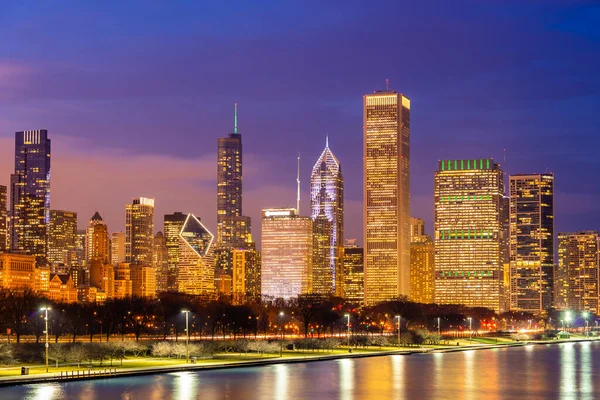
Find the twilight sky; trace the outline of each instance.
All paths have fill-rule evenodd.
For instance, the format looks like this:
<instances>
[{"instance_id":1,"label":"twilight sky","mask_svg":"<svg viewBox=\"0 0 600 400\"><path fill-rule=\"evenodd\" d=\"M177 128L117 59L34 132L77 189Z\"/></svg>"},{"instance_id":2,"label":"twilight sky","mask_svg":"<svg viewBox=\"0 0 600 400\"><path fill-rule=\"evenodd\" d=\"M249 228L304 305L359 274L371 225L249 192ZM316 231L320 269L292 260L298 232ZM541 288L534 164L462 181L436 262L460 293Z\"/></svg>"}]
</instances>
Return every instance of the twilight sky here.
<instances>
[{"instance_id":1,"label":"twilight sky","mask_svg":"<svg viewBox=\"0 0 600 400\"><path fill-rule=\"evenodd\" d=\"M510 173L554 171L556 178L556 231L600 228L600 162L597 155L600 142L600 5L598 1L515 0L503 1L460 0L420 1L229 1L225 2L167 1L40 2L3 0L0 4L0 184L7 185L13 167L14 131L47 128L53 142L51 208L78 211L81 228L97 209L113 231L125 230L125 204L138 195L156 198L156 229L162 229L162 215L173 211L194 212L216 232L216 139L232 131L234 102L239 102L239 124L244 143L244 212L252 217L255 240L260 241L260 208L295 205L296 153L302 157L303 214L308 214L308 177L329 133L330 147L342 163L346 189L346 237L362 237L362 95L383 88L387 77L392 88L411 97L412 215L426 219L430 233L433 215L433 175L438 159L494 157Z\"/></svg>"}]
</instances>

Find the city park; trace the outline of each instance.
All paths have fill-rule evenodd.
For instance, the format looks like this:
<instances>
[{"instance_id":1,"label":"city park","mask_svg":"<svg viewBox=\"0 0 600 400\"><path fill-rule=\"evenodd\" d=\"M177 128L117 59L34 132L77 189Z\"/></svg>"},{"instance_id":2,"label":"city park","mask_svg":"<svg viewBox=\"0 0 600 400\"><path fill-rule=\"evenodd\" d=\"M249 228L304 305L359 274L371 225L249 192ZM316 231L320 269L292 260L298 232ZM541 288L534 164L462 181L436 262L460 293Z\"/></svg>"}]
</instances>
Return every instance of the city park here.
<instances>
[{"instance_id":1,"label":"city park","mask_svg":"<svg viewBox=\"0 0 600 400\"><path fill-rule=\"evenodd\" d=\"M0 337L0 385L35 377L51 379L103 376L118 373L160 371L182 368L218 367L300 360L320 359L436 351L451 351L541 343L554 343L566 340L595 340L599 332L597 316L587 312L550 310L541 317L522 312L507 312L500 314L486 308L414 303L402 298L368 307L347 303L342 298L305 295L287 300L282 299L236 302L227 297L207 298L176 293L163 293L155 299L139 298L112 299L102 303L53 303L31 291L0 290L0 330L6 334Z\"/></svg>"}]
</instances>

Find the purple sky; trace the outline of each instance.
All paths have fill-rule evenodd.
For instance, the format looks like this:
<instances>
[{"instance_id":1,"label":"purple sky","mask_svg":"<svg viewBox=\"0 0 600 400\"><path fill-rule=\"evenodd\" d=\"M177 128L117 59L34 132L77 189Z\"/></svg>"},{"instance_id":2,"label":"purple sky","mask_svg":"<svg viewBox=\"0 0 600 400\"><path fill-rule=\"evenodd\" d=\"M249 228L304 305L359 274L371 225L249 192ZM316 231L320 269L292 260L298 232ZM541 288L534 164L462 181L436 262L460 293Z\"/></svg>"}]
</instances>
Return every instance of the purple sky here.
<instances>
[{"instance_id":1,"label":"purple sky","mask_svg":"<svg viewBox=\"0 0 600 400\"><path fill-rule=\"evenodd\" d=\"M556 178L556 231L600 228L600 163L596 154L600 141L600 6L597 1L376 1L344 1L260 2L190 2L31 2L3 1L0 7L0 184L7 184L13 167L14 131L47 128L53 141L51 208L78 211L81 228L98 209L114 232L125 228L125 204L137 196L156 197L158 230L162 228L162 214L173 211L194 212L215 231L216 209L216 141L231 131L233 102L240 103L239 127L244 139L244 212L252 217L255 239L260 240L260 208L295 205L295 154L302 154L303 214L308 214L308 180L311 166L321 152L328 132L332 149L341 161L346 185L346 237L362 238L362 95L384 87L384 82L412 99L412 214L426 219L431 231L433 174L438 159L494 157L503 164L503 149L507 150L506 170L510 173L554 171Z\"/></svg>"}]
</instances>

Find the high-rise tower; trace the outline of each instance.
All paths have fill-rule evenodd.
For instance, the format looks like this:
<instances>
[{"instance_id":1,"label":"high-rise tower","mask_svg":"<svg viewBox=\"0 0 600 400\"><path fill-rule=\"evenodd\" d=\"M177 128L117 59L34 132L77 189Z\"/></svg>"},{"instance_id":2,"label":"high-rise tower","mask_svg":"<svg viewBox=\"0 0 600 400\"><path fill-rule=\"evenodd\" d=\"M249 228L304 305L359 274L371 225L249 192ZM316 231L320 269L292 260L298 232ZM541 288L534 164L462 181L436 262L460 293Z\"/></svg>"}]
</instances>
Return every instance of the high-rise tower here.
<instances>
[{"instance_id":1,"label":"high-rise tower","mask_svg":"<svg viewBox=\"0 0 600 400\"><path fill-rule=\"evenodd\" d=\"M554 176L550 174L526 174L510 176L510 310L528 312L538 315L553 306L554 268L554 214L553 210Z\"/></svg>"},{"instance_id":2,"label":"high-rise tower","mask_svg":"<svg viewBox=\"0 0 600 400\"><path fill-rule=\"evenodd\" d=\"M311 178L311 217L313 221L313 233L314 243L313 247L312 292L317 294L343 296L343 258L344 254L343 241L343 178L339 161L331 151L327 139L325 148L313 167Z\"/></svg>"},{"instance_id":3,"label":"high-rise tower","mask_svg":"<svg viewBox=\"0 0 600 400\"><path fill-rule=\"evenodd\" d=\"M180 212L174 212L176 213L164 215L164 232L165 244L167 251L167 290L175 293L178 289L177 281L179 260L180 240L180 233L188 216Z\"/></svg>"},{"instance_id":4,"label":"high-rise tower","mask_svg":"<svg viewBox=\"0 0 600 400\"><path fill-rule=\"evenodd\" d=\"M15 132L15 170L11 177L10 243L12 251L23 251L28 254L35 256L38 265L46 265L47 249L47 232L50 216L50 171L51 143L46 129L29 131Z\"/></svg>"},{"instance_id":5,"label":"high-rise tower","mask_svg":"<svg viewBox=\"0 0 600 400\"><path fill-rule=\"evenodd\" d=\"M242 152L242 137L238 131L237 116L237 102L234 111L234 130L227 137L218 139L217 203L217 240L218 246L228 249L239 248L244 248L248 241L248 235L250 231L250 218L242 215L242 177L243 173Z\"/></svg>"},{"instance_id":6,"label":"high-rise tower","mask_svg":"<svg viewBox=\"0 0 600 400\"><path fill-rule=\"evenodd\" d=\"M53 266L63 264L70 267L76 259L77 219L77 212L58 210L51 210L50 215L50 221L48 231L48 254L47 259L49 264Z\"/></svg>"},{"instance_id":7,"label":"high-rise tower","mask_svg":"<svg viewBox=\"0 0 600 400\"><path fill-rule=\"evenodd\" d=\"M365 305L372 305L381 301L393 299L401 295L409 295L410 289L410 101L407 97L392 90L386 90L363 96L364 140L363 152L364 172L364 219Z\"/></svg>"},{"instance_id":8,"label":"high-rise tower","mask_svg":"<svg viewBox=\"0 0 600 400\"><path fill-rule=\"evenodd\" d=\"M466 160L441 160L435 174L434 193L435 215L434 223L435 237L435 302L441 304L461 304L471 307L486 307L501 313L504 309L503 287L504 283L503 219L504 195L503 172L493 159L470 159Z\"/></svg>"},{"instance_id":9,"label":"high-rise tower","mask_svg":"<svg viewBox=\"0 0 600 400\"><path fill-rule=\"evenodd\" d=\"M100 212L95 212L88 222L85 233L85 261L87 265L91 260L91 256L93 248L93 239L94 227L100 224L104 224L103 219L99 213Z\"/></svg>"},{"instance_id":10,"label":"high-rise tower","mask_svg":"<svg viewBox=\"0 0 600 400\"><path fill-rule=\"evenodd\" d=\"M154 199L141 197L133 199L132 204L126 205L126 261L134 265L142 265L151 266L154 240Z\"/></svg>"},{"instance_id":11,"label":"high-rise tower","mask_svg":"<svg viewBox=\"0 0 600 400\"><path fill-rule=\"evenodd\" d=\"M7 202L7 187L0 184L0 252L5 252L8 248L8 242L9 244L8 235L8 225Z\"/></svg>"},{"instance_id":12,"label":"high-rise tower","mask_svg":"<svg viewBox=\"0 0 600 400\"><path fill-rule=\"evenodd\" d=\"M180 245L177 284L177 291L183 293L197 295L211 295L214 291L214 260L213 245L214 235L192 214L189 213L179 235L179 241Z\"/></svg>"}]
</instances>

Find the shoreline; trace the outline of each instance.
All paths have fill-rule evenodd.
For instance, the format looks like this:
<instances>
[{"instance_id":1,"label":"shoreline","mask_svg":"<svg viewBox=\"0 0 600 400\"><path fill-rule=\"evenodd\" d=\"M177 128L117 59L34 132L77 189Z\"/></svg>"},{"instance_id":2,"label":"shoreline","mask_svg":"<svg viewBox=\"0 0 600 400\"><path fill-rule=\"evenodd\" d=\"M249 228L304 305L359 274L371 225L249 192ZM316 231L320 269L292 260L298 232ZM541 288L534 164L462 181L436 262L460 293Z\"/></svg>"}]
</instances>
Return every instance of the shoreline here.
<instances>
[{"instance_id":1,"label":"shoreline","mask_svg":"<svg viewBox=\"0 0 600 400\"><path fill-rule=\"evenodd\" d=\"M106 379L135 376L180 372L241 368L266 366L278 364L288 364L327 361L343 359L375 357L397 355L448 353L506 348L521 347L532 345L552 345L568 343L593 342L600 340L596 338L577 338L564 340L527 341L511 343L465 345L459 346L448 346L437 348L421 348L392 350L370 351L351 353L315 355L299 355L295 357L271 357L262 359L245 361L237 360L229 362L209 364L188 364L172 366L141 367L121 370L117 367L106 366L105 370L113 370L113 372L105 373L97 370L95 375L73 376L66 377L56 376L56 373L38 374L42 376L20 375L8 378L0 378L0 387L47 383L74 382L72 381Z\"/></svg>"}]
</instances>

